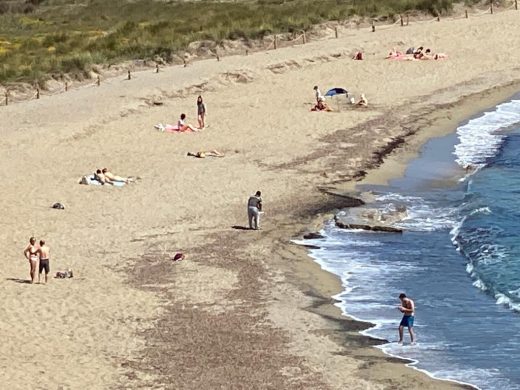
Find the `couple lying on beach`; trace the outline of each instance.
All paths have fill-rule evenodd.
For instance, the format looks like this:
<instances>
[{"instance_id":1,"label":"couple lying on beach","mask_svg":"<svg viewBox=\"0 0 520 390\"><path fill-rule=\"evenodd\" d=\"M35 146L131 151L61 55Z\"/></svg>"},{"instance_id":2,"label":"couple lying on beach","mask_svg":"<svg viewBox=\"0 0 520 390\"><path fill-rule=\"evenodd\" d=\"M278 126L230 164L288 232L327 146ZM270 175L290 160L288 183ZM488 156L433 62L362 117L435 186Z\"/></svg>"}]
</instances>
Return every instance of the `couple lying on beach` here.
<instances>
[{"instance_id":1,"label":"couple lying on beach","mask_svg":"<svg viewBox=\"0 0 520 390\"><path fill-rule=\"evenodd\" d=\"M421 46L416 49L412 47L407 49L405 53L399 51L394 48L390 51L386 58L386 59L399 60L440 60L445 59L449 56L443 53L439 53L433 54L430 48L425 50L423 46Z\"/></svg>"},{"instance_id":2,"label":"couple lying on beach","mask_svg":"<svg viewBox=\"0 0 520 390\"><path fill-rule=\"evenodd\" d=\"M94 179L103 185L107 184L109 185L113 185L116 183L127 183L132 182L135 180L133 178L129 177L124 177L118 176L110 172L107 168L102 168L104 169L97 169L95 174L94 175Z\"/></svg>"}]
</instances>

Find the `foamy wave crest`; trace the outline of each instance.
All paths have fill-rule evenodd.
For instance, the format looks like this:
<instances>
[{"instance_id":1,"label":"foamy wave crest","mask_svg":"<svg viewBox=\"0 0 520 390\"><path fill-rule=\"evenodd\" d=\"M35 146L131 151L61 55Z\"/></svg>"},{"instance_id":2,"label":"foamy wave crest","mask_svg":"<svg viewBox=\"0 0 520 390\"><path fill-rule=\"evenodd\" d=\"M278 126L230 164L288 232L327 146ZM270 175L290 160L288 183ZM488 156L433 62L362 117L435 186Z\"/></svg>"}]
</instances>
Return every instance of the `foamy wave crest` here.
<instances>
[{"instance_id":1,"label":"foamy wave crest","mask_svg":"<svg viewBox=\"0 0 520 390\"><path fill-rule=\"evenodd\" d=\"M486 161L496 155L505 138L503 134L498 133L498 130L506 128L520 122L520 100L514 100L503 104L496 107L495 111L487 112L480 117L471 120L466 124L458 128L457 132L460 142L455 148L456 162L463 167L473 167L477 168L485 165Z\"/></svg>"},{"instance_id":2,"label":"foamy wave crest","mask_svg":"<svg viewBox=\"0 0 520 390\"><path fill-rule=\"evenodd\" d=\"M414 196L405 196L393 193L377 196L376 200L386 202L391 201L402 204L406 206L408 217L395 225L407 230L420 231L432 231L452 228L457 222L457 209L449 207L444 208L434 207L422 198Z\"/></svg>"},{"instance_id":3,"label":"foamy wave crest","mask_svg":"<svg viewBox=\"0 0 520 390\"><path fill-rule=\"evenodd\" d=\"M490 278L489 274L490 266L498 265L503 262L507 262L511 255L506 247L496 244L487 243L484 241L491 241L497 232L501 232L501 228L493 227L479 228L466 231L462 235L461 230L466 219L465 217L460 224L452 230L452 242L457 246L459 250L467 259L466 271L473 280L473 286L494 296L497 304L505 306L514 311L520 312L520 304L517 299L520 298L520 289L504 292L500 286ZM488 212L480 209L479 212Z\"/></svg>"},{"instance_id":4,"label":"foamy wave crest","mask_svg":"<svg viewBox=\"0 0 520 390\"><path fill-rule=\"evenodd\" d=\"M519 312L520 312L520 304L512 301L511 298L504 294L500 293L496 293L495 296L497 306L498 305L502 305L507 307L514 311Z\"/></svg>"}]
</instances>

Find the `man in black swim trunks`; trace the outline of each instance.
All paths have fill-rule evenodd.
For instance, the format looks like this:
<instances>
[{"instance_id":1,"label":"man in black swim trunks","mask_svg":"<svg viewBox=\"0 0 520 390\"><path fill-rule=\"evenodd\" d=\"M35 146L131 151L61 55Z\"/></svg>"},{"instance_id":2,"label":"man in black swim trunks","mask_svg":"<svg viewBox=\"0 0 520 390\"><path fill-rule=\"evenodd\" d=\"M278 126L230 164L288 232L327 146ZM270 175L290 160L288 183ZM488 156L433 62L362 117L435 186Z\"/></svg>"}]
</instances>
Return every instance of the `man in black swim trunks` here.
<instances>
[{"instance_id":1,"label":"man in black swim trunks","mask_svg":"<svg viewBox=\"0 0 520 390\"><path fill-rule=\"evenodd\" d=\"M50 271L50 267L49 263L50 259L50 250L49 246L46 245L44 240L40 240L40 246L38 250L39 260L39 268L38 281L40 284L40 279L42 271L45 270L45 283L47 283L48 275Z\"/></svg>"}]
</instances>

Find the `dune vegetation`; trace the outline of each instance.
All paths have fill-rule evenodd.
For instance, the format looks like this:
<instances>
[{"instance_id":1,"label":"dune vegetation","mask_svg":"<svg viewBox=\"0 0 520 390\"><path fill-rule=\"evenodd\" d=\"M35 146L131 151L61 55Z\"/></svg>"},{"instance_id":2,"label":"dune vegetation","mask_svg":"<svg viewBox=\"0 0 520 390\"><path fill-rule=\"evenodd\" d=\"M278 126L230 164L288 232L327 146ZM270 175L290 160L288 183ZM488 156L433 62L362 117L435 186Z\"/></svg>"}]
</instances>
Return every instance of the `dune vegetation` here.
<instances>
[{"instance_id":1,"label":"dune vegetation","mask_svg":"<svg viewBox=\"0 0 520 390\"><path fill-rule=\"evenodd\" d=\"M15 81L38 82L50 77L59 78L64 74L80 77L88 76L93 64L110 64L127 60L160 58L167 62L194 41L207 40L218 42L228 39L257 39L270 34L305 30L316 24L327 21L341 21L357 15L364 17L387 16L414 10L435 14L449 13L453 5L451 0L248 0L227 2L204 0L197 1L105 0L46 0L0 1L0 83Z\"/></svg>"}]
</instances>

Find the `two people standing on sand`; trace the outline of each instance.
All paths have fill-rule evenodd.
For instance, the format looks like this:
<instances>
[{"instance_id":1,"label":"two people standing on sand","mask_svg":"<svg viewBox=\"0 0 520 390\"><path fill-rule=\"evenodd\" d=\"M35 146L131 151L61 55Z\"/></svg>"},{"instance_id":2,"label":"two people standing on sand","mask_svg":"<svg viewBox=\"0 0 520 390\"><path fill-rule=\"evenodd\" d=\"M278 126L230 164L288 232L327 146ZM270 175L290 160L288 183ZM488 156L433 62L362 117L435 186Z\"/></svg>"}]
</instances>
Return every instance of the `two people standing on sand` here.
<instances>
[{"instance_id":1,"label":"two people standing on sand","mask_svg":"<svg viewBox=\"0 0 520 390\"><path fill-rule=\"evenodd\" d=\"M248 202L248 215L249 229L256 230L260 229L260 214L262 210L262 204L261 191L257 191L254 195L249 197Z\"/></svg>"},{"instance_id":2,"label":"two people standing on sand","mask_svg":"<svg viewBox=\"0 0 520 390\"><path fill-rule=\"evenodd\" d=\"M404 293L400 293L399 297L401 304L398 308L399 311L403 313L403 316L398 329L399 331L399 339L398 343L401 344L403 343L403 339L404 327L407 327L409 332L412 344L415 344L415 335L413 330L415 306L414 301L409 298Z\"/></svg>"},{"instance_id":3,"label":"two people standing on sand","mask_svg":"<svg viewBox=\"0 0 520 390\"><path fill-rule=\"evenodd\" d=\"M28 245L23 252L25 256L29 262L30 267L30 271L31 283L34 283L36 268L38 261L39 263L38 283L40 283L40 279L42 271L45 271L45 283L47 283L48 278L48 274L50 271L50 267L49 263L50 259L50 248L46 244L44 240L40 240L39 247L36 246L36 239L33 237L31 237Z\"/></svg>"}]
</instances>

